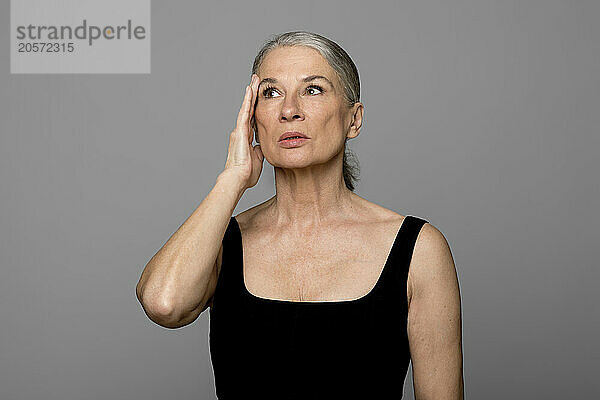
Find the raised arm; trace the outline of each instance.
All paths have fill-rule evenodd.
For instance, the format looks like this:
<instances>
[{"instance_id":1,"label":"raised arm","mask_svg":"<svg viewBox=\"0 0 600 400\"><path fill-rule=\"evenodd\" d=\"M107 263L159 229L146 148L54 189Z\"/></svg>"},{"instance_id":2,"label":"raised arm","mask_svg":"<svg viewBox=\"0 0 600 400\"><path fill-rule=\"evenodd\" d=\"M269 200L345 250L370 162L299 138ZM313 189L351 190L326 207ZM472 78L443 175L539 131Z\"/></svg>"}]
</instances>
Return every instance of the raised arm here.
<instances>
[{"instance_id":1,"label":"raised arm","mask_svg":"<svg viewBox=\"0 0 600 400\"><path fill-rule=\"evenodd\" d=\"M238 115L236 127L229 135L228 154L225 169L217 178L215 186L192 214L168 240L146 265L136 286L136 295L148 317L158 324L168 328L178 328L191 323L208 307L212 305L212 299L216 286L223 252L222 241L232 214L238 202L246 189L256 185L261 174L264 157L259 144L252 146L251 120L258 89L258 76L253 74L251 84L246 87L245 95Z\"/></svg>"},{"instance_id":2,"label":"raised arm","mask_svg":"<svg viewBox=\"0 0 600 400\"><path fill-rule=\"evenodd\" d=\"M454 263L450 248L443 234L433 225L426 223L419 234L415 247L409 271L408 288L409 294L408 329L413 375L415 400L462 400L464 395L462 348L461 300L458 281Z\"/></svg>"}]
</instances>

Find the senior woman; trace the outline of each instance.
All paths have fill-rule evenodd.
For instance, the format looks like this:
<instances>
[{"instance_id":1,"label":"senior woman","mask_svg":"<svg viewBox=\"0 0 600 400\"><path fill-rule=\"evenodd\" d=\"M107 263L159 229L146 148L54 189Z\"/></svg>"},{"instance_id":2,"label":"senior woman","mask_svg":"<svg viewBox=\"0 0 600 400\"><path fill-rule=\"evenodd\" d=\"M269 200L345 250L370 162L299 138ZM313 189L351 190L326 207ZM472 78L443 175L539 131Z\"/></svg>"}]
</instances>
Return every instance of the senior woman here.
<instances>
[{"instance_id":1,"label":"senior woman","mask_svg":"<svg viewBox=\"0 0 600 400\"><path fill-rule=\"evenodd\" d=\"M360 88L357 69L348 54L333 41L311 32L297 31L278 35L266 42L254 61L251 83L247 87L234 131L230 133L227 162L210 193L145 267L137 287L137 297L150 319L167 328L178 328L191 323L210 306L210 348L217 398L338 399L366 399L401 398L408 365L412 361L415 399L463 399L460 293L451 251L441 232L419 216L404 216L369 201L354 193L356 167L348 163L346 142L360 133L364 108L359 99ZM276 194L272 198L233 217L233 211L245 190L257 184L265 157L275 170ZM253 146L253 132L259 144Z\"/></svg>"}]
</instances>

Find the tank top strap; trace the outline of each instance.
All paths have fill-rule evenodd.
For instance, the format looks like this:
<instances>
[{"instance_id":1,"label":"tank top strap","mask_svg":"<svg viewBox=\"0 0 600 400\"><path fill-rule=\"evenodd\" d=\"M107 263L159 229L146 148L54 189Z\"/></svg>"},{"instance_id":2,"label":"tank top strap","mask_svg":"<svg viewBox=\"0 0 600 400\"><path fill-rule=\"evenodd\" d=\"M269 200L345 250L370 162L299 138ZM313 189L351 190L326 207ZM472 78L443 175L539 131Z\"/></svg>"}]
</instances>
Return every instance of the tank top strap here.
<instances>
[{"instance_id":1,"label":"tank top strap","mask_svg":"<svg viewBox=\"0 0 600 400\"><path fill-rule=\"evenodd\" d=\"M403 304L406 300L406 290L399 290L399 288L406 288L409 268L417 238L421 228L429 221L415 216L407 215L403 221L389 256L388 264L384 271L387 276L382 276L383 284L383 290L386 298L387 296L397 298L399 294L403 300Z\"/></svg>"},{"instance_id":2,"label":"tank top strap","mask_svg":"<svg viewBox=\"0 0 600 400\"><path fill-rule=\"evenodd\" d=\"M423 225L429 221L418 217L407 215L400 226L380 278L373 289L373 297L393 298L397 299L399 294L406 301L406 292L398 289L406 287L410 263L417 237ZM245 291L243 280L243 258L240 228L236 219L232 215L223 238L223 257L216 288L214 303L223 302L234 302L242 298Z\"/></svg>"}]
</instances>

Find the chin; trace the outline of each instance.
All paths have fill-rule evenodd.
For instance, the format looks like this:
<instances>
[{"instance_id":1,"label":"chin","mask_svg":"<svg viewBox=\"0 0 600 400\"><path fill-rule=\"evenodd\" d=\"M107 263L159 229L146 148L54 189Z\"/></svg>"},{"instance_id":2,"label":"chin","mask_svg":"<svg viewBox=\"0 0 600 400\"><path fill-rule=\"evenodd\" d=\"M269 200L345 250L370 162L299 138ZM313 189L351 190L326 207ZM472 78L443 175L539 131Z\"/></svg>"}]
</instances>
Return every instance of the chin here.
<instances>
[{"instance_id":1,"label":"chin","mask_svg":"<svg viewBox=\"0 0 600 400\"><path fill-rule=\"evenodd\" d=\"M294 159L294 157L290 157L286 159L281 159L284 157L280 157L275 163L271 163L274 167L290 169L293 168L297 169L300 168L305 168L310 166L314 164L313 160L308 160L305 158L300 158Z\"/></svg>"}]
</instances>

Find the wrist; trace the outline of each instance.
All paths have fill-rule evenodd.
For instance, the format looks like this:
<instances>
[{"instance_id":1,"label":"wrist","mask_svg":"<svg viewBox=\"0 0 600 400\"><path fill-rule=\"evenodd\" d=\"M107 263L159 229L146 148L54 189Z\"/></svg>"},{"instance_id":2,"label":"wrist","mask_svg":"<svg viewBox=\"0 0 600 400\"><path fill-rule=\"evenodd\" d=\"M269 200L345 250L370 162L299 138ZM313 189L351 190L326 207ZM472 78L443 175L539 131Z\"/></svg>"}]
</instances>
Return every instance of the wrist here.
<instances>
[{"instance_id":1,"label":"wrist","mask_svg":"<svg viewBox=\"0 0 600 400\"><path fill-rule=\"evenodd\" d=\"M217 178L217 183L221 186L225 187L228 190L232 190L237 192L241 195L245 189L245 182L243 178L237 173L235 171L226 169L219 174Z\"/></svg>"}]
</instances>

